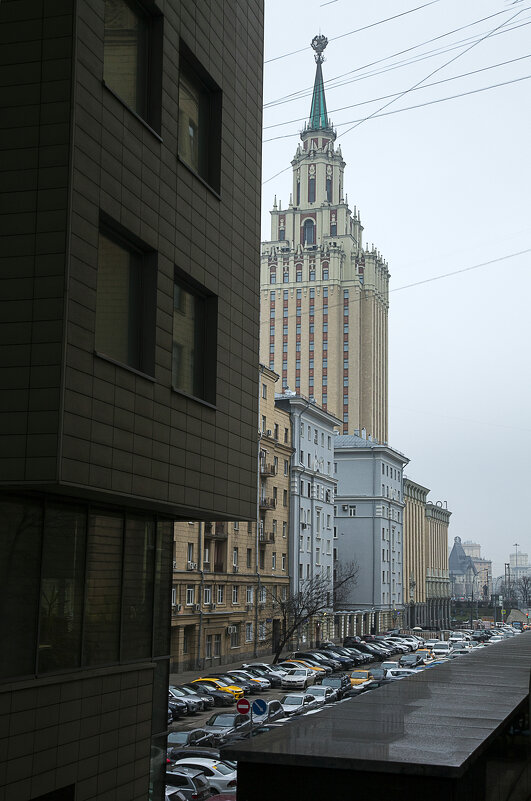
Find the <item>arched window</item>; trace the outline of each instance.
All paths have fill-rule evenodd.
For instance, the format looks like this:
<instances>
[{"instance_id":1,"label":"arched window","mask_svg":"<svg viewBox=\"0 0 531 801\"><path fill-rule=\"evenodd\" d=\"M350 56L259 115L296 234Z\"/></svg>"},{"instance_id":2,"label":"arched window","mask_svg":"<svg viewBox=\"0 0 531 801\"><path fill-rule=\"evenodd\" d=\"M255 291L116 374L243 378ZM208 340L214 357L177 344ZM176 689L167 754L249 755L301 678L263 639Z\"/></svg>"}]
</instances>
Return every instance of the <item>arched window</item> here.
<instances>
[{"instance_id":1,"label":"arched window","mask_svg":"<svg viewBox=\"0 0 531 801\"><path fill-rule=\"evenodd\" d=\"M307 245L311 245L315 244L315 228L313 220L309 219L306 219L303 226L303 233L304 243Z\"/></svg>"}]
</instances>

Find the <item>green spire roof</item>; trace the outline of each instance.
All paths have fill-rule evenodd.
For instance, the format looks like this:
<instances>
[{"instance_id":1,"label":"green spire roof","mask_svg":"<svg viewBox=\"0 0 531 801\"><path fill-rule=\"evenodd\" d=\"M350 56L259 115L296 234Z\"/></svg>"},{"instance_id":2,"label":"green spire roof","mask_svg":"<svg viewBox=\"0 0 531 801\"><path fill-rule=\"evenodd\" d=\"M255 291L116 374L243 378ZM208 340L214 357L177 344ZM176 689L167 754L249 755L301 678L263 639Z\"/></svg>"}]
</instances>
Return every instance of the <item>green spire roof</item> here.
<instances>
[{"instance_id":1,"label":"green spire roof","mask_svg":"<svg viewBox=\"0 0 531 801\"><path fill-rule=\"evenodd\" d=\"M322 60L321 54L316 58L317 66L312 99L308 128L312 130L324 129L329 127L324 89L323 79L321 66Z\"/></svg>"}]
</instances>

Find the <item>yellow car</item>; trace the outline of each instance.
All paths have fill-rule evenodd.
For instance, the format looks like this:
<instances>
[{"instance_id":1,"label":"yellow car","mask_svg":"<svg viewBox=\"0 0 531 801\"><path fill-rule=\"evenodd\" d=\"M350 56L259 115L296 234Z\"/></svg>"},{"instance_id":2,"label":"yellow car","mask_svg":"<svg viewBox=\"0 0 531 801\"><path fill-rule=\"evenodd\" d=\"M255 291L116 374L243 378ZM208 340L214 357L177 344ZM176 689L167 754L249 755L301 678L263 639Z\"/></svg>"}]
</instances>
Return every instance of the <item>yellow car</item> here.
<instances>
[{"instance_id":1,"label":"yellow car","mask_svg":"<svg viewBox=\"0 0 531 801\"><path fill-rule=\"evenodd\" d=\"M316 666L310 664L302 660L298 659L289 659L284 661L287 663L293 663L294 667L300 665L306 668L311 670L320 676L325 677L326 672L323 668Z\"/></svg>"},{"instance_id":2,"label":"yellow car","mask_svg":"<svg viewBox=\"0 0 531 801\"><path fill-rule=\"evenodd\" d=\"M426 662L433 661L434 659L431 649L423 648L425 649L418 649L415 653L415 655L420 656Z\"/></svg>"},{"instance_id":3,"label":"yellow car","mask_svg":"<svg viewBox=\"0 0 531 801\"><path fill-rule=\"evenodd\" d=\"M350 681L352 686L356 686L364 683L372 679L372 673L368 670L354 670L350 675Z\"/></svg>"},{"instance_id":4,"label":"yellow car","mask_svg":"<svg viewBox=\"0 0 531 801\"><path fill-rule=\"evenodd\" d=\"M244 697L244 692L242 688L235 685L229 685L224 681L219 679L208 677L201 677L192 681L191 684L196 683L200 683L204 686L210 686L214 689L225 691L233 695L237 700Z\"/></svg>"}]
</instances>

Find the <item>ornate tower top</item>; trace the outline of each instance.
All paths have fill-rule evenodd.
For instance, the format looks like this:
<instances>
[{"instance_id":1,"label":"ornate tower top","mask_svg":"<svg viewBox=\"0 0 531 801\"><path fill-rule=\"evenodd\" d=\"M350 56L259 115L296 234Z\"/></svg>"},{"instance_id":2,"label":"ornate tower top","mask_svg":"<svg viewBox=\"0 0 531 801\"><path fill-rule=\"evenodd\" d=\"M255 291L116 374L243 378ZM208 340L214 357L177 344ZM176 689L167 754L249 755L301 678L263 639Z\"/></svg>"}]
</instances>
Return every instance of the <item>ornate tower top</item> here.
<instances>
[{"instance_id":1,"label":"ornate tower top","mask_svg":"<svg viewBox=\"0 0 531 801\"><path fill-rule=\"evenodd\" d=\"M328 118L326 104L323 79L321 65L324 60L323 52L328 44L328 39L323 35L316 35L311 42L311 46L315 52L315 60L317 65L309 121L306 127L307 131L328 130L332 127Z\"/></svg>"}]
</instances>

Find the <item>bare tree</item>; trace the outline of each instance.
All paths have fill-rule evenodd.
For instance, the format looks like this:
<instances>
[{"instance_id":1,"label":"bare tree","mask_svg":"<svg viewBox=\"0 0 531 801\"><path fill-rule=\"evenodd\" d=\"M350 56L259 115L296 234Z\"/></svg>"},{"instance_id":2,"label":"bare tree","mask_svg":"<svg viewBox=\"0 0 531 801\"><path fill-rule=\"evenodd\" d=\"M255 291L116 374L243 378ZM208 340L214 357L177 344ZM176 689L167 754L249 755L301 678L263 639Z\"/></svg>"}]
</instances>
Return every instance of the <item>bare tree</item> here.
<instances>
[{"instance_id":1,"label":"bare tree","mask_svg":"<svg viewBox=\"0 0 531 801\"><path fill-rule=\"evenodd\" d=\"M350 589L355 586L359 570L358 564L353 561L343 565L336 570L333 582L323 571L312 578L301 580L297 594L287 594L283 597L282 589L275 586L267 587L267 602L272 616L280 617L280 628L269 632L267 639L271 640L274 651L273 664L277 663L283 651L309 622L316 616L322 613L341 606L348 596Z\"/></svg>"},{"instance_id":2,"label":"bare tree","mask_svg":"<svg viewBox=\"0 0 531 801\"><path fill-rule=\"evenodd\" d=\"M522 575L515 583L515 591L517 595L521 601L523 606L528 607L530 603L531 599L531 576L527 575Z\"/></svg>"}]
</instances>

